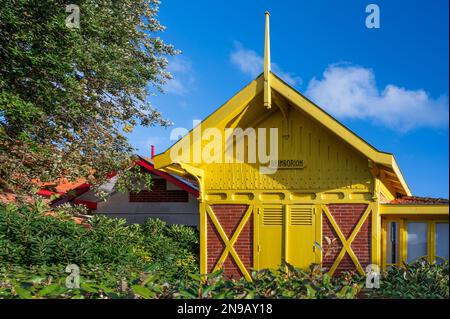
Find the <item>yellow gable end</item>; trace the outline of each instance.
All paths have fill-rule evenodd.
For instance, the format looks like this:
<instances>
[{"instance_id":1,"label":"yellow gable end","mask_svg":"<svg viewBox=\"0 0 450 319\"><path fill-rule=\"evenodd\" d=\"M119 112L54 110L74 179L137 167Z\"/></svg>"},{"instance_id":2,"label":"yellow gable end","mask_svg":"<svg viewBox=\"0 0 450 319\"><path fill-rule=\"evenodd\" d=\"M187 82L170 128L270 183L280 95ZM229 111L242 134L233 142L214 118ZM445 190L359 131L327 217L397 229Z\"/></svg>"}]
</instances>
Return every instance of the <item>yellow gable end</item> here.
<instances>
[{"instance_id":1,"label":"yellow gable end","mask_svg":"<svg viewBox=\"0 0 450 319\"><path fill-rule=\"evenodd\" d=\"M356 152L344 141L330 132L318 122L299 109L285 104L287 114L285 116L278 105L281 101L274 99L273 106L270 111L262 108L262 94L259 94L238 116L227 123L220 130L225 137L225 127L241 128L244 132L248 128L254 129L256 155L259 153L260 135L256 133L262 128L266 129L266 140L268 145L270 140L269 134L271 128L278 128L278 168L274 174L262 174L259 169L267 164L260 163L250 163L252 154L248 154L249 142L248 134L243 140L233 139L233 145L222 139L218 148L222 151L220 158L224 158L231 145L233 149L233 163L217 163L203 164L199 166L204 172L204 181L206 196L223 198L227 194L214 191L226 190L230 192L249 190L247 191L261 190L265 191L288 190L293 194L284 194L293 197L315 199L318 195L338 199L349 198L350 194L359 199L370 199L373 191L373 178L370 172L367 158ZM240 142L244 144L244 163L237 163L236 157ZM252 197L253 195L237 194L238 197ZM202 151L210 141L203 142ZM265 150L269 151L269 146L265 145Z\"/></svg>"},{"instance_id":2,"label":"yellow gable end","mask_svg":"<svg viewBox=\"0 0 450 319\"><path fill-rule=\"evenodd\" d=\"M391 194L409 194L409 190L391 154L379 152L271 73L273 87L271 109L264 108L263 77L259 77L212 114L163 154L156 156L155 167L183 176L192 175L199 179L202 196L211 199L225 199L240 198L249 200L261 195L251 191L284 191L266 196L280 199L351 200L369 200L380 194L375 185L375 178L380 179ZM260 154L271 155L270 138L277 138L277 160L268 162ZM274 174L261 174L261 167L277 164L278 168ZM277 137L271 135L271 129L277 129ZM264 134L266 138L266 145L260 141ZM243 195L240 191L249 191Z\"/></svg>"}]
</instances>

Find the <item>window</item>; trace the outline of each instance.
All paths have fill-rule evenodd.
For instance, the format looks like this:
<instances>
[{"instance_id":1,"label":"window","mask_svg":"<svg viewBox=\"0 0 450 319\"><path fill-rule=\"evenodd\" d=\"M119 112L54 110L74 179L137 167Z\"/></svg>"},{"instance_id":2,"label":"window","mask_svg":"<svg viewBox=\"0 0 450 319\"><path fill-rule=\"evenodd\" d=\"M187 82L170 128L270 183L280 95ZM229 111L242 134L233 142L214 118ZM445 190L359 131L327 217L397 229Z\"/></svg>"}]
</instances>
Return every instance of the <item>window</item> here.
<instances>
[{"instance_id":1,"label":"window","mask_svg":"<svg viewBox=\"0 0 450 319\"><path fill-rule=\"evenodd\" d=\"M407 262L410 263L424 256L427 256L427 223L411 222L407 222Z\"/></svg>"},{"instance_id":2,"label":"window","mask_svg":"<svg viewBox=\"0 0 450 319\"><path fill-rule=\"evenodd\" d=\"M386 237L387 241L386 256L386 263L391 265L394 264L398 264L399 257L398 241L399 243L398 230L398 222L389 222L387 225L387 233Z\"/></svg>"},{"instance_id":3,"label":"window","mask_svg":"<svg viewBox=\"0 0 450 319\"><path fill-rule=\"evenodd\" d=\"M383 234L383 238L382 263L384 268L396 265L401 265L405 263L411 263L419 259L423 258L431 262L435 262L440 263L449 258L449 230L448 221L438 220L422 220L403 218L394 219L390 218L382 222Z\"/></svg>"},{"instance_id":4,"label":"window","mask_svg":"<svg viewBox=\"0 0 450 319\"><path fill-rule=\"evenodd\" d=\"M448 260L449 254L449 224L447 223L436 223L435 237L436 245L436 262L441 262L444 260L442 259Z\"/></svg>"},{"instance_id":5,"label":"window","mask_svg":"<svg viewBox=\"0 0 450 319\"><path fill-rule=\"evenodd\" d=\"M151 190L142 190L136 193L129 193L129 202L189 202L189 197L188 192L183 190L173 190L167 189L167 180L160 178L153 178L152 181L152 185Z\"/></svg>"}]
</instances>

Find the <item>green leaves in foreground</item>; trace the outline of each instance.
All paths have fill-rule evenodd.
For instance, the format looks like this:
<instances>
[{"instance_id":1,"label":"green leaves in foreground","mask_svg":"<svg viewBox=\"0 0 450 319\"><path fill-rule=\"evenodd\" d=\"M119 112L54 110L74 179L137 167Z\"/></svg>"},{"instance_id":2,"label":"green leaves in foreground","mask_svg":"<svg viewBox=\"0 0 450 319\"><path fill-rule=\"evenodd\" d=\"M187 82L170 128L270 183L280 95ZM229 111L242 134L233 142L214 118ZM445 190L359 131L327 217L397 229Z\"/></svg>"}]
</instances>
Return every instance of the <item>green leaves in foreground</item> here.
<instances>
[{"instance_id":1,"label":"green leaves in foreground","mask_svg":"<svg viewBox=\"0 0 450 319\"><path fill-rule=\"evenodd\" d=\"M349 287L360 287L358 283L348 283L345 289L342 282L337 278L330 280L327 287L318 287L324 274L313 270L306 272L300 271L288 274L284 270L274 271L267 270L253 274L254 282L248 282L243 279L237 280L230 280L225 278L221 271L202 277L198 275L190 275L188 279L180 279L167 282L159 272L145 273L127 272L127 268L108 268L96 266L80 266L80 288L74 289L66 288L65 283L66 274L64 271L65 265L54 265L52 266L34 266L27 269L19 266L0 267L0 298L34 299L45 298L87 298L91 299L132 298L146 299L159 298L243 299L264 298L354 298L358 289L351 294L342 295L342 290L353 289Z\"/></svg>"},{"instance_id":2,"label":"green leaves in foreground","mask_svg":"<svg viewBox=\"0 0 450 319\"><path fill-rule=\"evenodd\" d=\"M431 299L449 298L449 268L448 261L438 264L432 264L422 261L418 261L405 266L405 268L393 267L386 272L381 280L380 289L372 289L368 295L371 298L393 298L416 299Z\"/></svg>"},{"instance_id":3,"label":"green leaves in foreground","mask_svg":"<svg viewBox=\"0 0 450 319\"><path fill-rule=\"evenodd\" d=\"M18 266L0 267L0 298L38 299L43 298L76 298L99 299L130 298L138 299L171 298L196 299L253 299L257 298L322 299L387 298L448 298L448 263L438 264L427 264L408 266L404 269L397 268L389 270L382 279L379 289L363 290L365 279L358 275L349 273L336 277L331 277L316 265L307 271L291 268L288 273L287 269L271 270L264 270L252 273L253 282L248 282L243 279L237 280L226 279L220 271L204 276L192 275L188 278L166 281L160 272L130 272L125 268L107 268L96 266L81 266L81 288L71 289L65 287L64 265L42 266L26 269Z\"/></svg>"},{"instance_id":4,"label":"green leaves in foreground","mask_svg":"<svg viewBox=\"0 0 450 319\"><path fill-rule=\"evenodd\" d=\"M230 280L219 271L202 277L198 273L198 232L189 227L177 226L168 226L161 220L149 220L143 225L126 225L124 221L102 217L93 218L88 229L74 223L69 217L62 214L58 217L42 216L41 208L33 207L0 207L0 298L75 298L98 299L129 298L160 298L241 299L266 298L302 299L397 298L449 298L449 275L448 262L433 264L418 262L401 268L393 267L382 275L379 289L364 289L365 277L351 272L331 277L324 268L314 264L307 270L296 268L288 264L279 269L269 269L252 272L253 282L248 282L244 279ZM78 264L80 272L80 288L68 289L65 284L68 274L65 270L68 263Z\"/></svg>"}]
</instances>

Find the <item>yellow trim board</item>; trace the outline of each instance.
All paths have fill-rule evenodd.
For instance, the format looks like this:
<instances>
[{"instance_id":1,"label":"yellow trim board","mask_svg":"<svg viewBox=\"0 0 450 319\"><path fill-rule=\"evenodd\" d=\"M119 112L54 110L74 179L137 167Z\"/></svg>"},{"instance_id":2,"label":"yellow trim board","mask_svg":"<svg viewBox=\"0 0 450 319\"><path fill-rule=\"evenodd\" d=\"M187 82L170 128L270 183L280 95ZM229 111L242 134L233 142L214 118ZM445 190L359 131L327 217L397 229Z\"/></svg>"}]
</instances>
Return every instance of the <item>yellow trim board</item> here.
<instances>
[{"instance_id":1,"label":"yellow trim board","mask_svg":"<svg viewBox=\"0 0 450 319\"><path fill-rule=\"evenodd\" d=\"M380 216L393 215L421 215L425 216L430 215L449 215L449 205L406 205L384 204L380 204Z\"/></svg>"}]
</instances>

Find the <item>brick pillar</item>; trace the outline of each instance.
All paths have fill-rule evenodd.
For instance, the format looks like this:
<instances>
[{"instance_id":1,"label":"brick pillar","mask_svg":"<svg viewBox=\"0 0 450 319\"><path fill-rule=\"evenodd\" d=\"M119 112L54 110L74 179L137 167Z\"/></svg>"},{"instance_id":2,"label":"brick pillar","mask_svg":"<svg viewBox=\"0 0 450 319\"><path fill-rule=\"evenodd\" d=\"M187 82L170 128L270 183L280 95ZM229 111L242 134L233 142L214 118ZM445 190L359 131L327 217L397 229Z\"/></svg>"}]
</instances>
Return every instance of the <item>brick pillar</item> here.
<instances>
[{"instance_id":1,"label":"brick pillar","mask_svg":"<svg viewBox=\"0 0 450 319\"><path fill-rule=\"evenodd\" d=\"M219 204L221 205L212 205L211 208L217 218L228 238L231 239L236 229L248 208L248 205ZM242 262L248 271L253 267L253 215L252 213L234 245L234 247ZM225 245L209 217L207 219L207 268L208 272L212 271L221 255L225 247ZM223 263L224 274L229 278L240 278L242 274L230 253Z\"/></svg>"}]
</instances>

